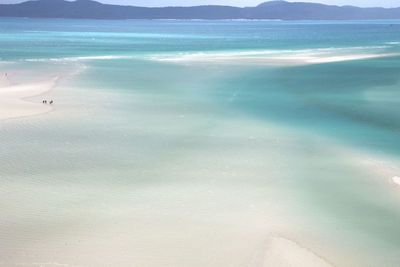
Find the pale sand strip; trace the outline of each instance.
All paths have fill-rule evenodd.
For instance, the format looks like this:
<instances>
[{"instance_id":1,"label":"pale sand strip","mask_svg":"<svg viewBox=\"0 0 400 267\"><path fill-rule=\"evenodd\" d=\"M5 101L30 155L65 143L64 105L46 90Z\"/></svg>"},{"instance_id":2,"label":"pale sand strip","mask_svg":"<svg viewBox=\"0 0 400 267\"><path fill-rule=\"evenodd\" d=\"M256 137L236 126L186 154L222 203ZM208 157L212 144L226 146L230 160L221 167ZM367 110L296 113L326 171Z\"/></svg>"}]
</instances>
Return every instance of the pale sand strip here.
<instances>
[{"instance_id":1,"label":"pale sand strip","mask_svg":"<svg viewBox=\"0 0 400 267\"><path fill-rule=\"evenodd\" d=\"M318 64L370 59L389 57L400 56L400 53L364 53L360 47L358 52L356 47L350 48L355 53L345 53L343 54L331 52L345 50L340 48L334 49L297 50L277 50L255 51L223 52L205 53L201 52L195 53L169 54L161 54L144 56L145 59L154 61L174 63L203 63L226 64L253 64L257 65L288 66L292 66ZM95 60L130 59L139 59L142 57L130 55L115 56L111 55L106 55L102 56L72 57L44 59L28 59L25 61L32 62L75 62ZM280 51L282 54L278 55Z\"/></svg>"},{"instance_id":2,"label":"pale sand strip","mask_svg":"<svg viewBox=\"0 0 400 267\"><path fill-rule=\"evenodd\" d=\"M152 60L175 63L189 63L187 62L196 63L210 63L233 64L245 64L268 65L287 65L291 66L304 65L318 64L338 62L361 60L395 56L399 56L400 54L390 53L392 54L359 54L337 55L314 55L304 54L275 56L259 54L258 56L254 55L249 56L245 55L240 55L226 54L220 53L222 54L190 54L161 58L154 57L150 59Z\"/></svg>"},{"instance_id":3,"label":"pale sand strip","mask_svg":"<svg viewBox=\"0 0 400 267\"><path fill-rule=\"evenodd\" d=\"M283 267L299 267L303 266L316 267L332 267L332 265L322 258L308 249L301 246L295 242L285 238L279 237L274 237L269 240L267 249L264 255L263 266L268 267L272 266Z\"/></svg>"},{"instance_id":4,"label":"pale sand strip","mask_svg":"<svg viewBox=\"0 0 400 267\"><path fill-rule=\"evenodd\" d=\"M395 56L399 56L396 54L361 54L359 55L345 55L337 56L317 57L313 57L304 61L307 63L316 63L314 64L323 63L328 63L337 62L348 61L357 60L370 59L377 58Z\"/></svg>"},{"instance_id":5,"label":"pale sand strip","mask_svg":"<svg viewBox=\"0 0 400 267\"><path fill-rule=\"evenodd\" d=\"M58 77L56 77L46 81L31 83L27 83L12 85L7 85L7 83L3 81L3 87L0 87L0 120L4 120L9 119L23 117L36 115L48 112L53 108L49 105L47 105L40 103L35 103L24 100L26 98L40 95L45 93L51 90L56 84Z\"/></svg>"}]
</instances>

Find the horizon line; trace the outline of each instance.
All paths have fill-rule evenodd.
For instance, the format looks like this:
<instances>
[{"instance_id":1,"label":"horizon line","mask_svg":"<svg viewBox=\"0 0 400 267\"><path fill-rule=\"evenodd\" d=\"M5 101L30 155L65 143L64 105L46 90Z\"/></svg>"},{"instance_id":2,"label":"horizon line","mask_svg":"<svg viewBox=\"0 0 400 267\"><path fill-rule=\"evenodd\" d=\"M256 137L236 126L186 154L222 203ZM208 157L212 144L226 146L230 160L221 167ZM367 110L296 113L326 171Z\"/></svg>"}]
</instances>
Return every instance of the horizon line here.
<instances>
[{"instance_id":1,"label":"horizon line","mask_svg":"<svg viewBox=\"0 0 400 267\"><path fill-rule=\"evenodd\" d=\"M57 1L72 2L77 2L81 1L94 2L104 5L124 6L129 7L157 8L163 8L174 7L181 8L208 6L221 6L228 7L243 8L256 7L265 3L272 2L283 2L293 4L298 3L311 4L315 4L327 6L346 7L352 7L364 9L373 8L389 9L393 9L400 8L400 6L395 7L391 7L375 6L365 7L353 5L342 5L328 4L316 2L295 1L277 0L273 0L260 2L259 4L251 6L238 6L232 5L226 4L228 5L215 4L193 5L185 5L181 6L177 5L155 6L147 6L127 4L122 4L114 3L116 4L108 3L104 3L98 0L23 0L17 3L0 3L0 5L16 5L29 2Z\"/></svg>"}]
</instances>

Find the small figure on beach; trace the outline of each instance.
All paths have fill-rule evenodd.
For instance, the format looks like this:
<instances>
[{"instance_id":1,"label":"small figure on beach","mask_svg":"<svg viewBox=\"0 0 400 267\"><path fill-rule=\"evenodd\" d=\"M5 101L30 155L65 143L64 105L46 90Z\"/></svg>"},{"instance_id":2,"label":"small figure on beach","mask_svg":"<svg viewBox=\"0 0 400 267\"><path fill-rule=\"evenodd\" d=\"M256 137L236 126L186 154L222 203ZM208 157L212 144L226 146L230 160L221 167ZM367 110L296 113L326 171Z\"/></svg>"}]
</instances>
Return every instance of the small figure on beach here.
<instances>
[{"instance_id":1,"label":"small figure on beach","mask_svg":"<svg viewBox=\"0 0 400 267\"><path fill-rule=\"evenodd\" d=\"M47 100L43 100L42 102L43 104L47 104Z\"/></svg>"}]
</instances>

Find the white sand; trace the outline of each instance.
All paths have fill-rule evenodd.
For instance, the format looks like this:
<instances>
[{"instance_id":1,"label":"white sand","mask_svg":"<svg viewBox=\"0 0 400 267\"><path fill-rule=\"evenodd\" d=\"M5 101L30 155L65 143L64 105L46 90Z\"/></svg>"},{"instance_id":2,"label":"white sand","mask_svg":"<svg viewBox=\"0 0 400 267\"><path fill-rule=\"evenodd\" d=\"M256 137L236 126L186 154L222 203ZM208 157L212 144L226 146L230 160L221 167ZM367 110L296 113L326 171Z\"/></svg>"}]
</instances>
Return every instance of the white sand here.
<instances>
[{"instance_id":1,"label":"white sand","mask_svg":"<svg viewBox=\"0 0 400 267\"><path fill-rule=\"evenodd\" d=\"M362 167L367 169L377 177L379 178L380 183L384 182L386 184L392 186L400 186L400 177L396 175L400 172L399 162L390 158L386 157L377 157L374 155L365 154L361 155L362 154L357 154L353 151L348 151L347 154L352 154L355 161L359 160Z\"/></svg>"},{"instance_id":2,"label":"white sand","mask_svg":"<svg viewBox=\"0 0 400 267\"><path fill-rule=\"evenodd\" d=\"M55 86L58 79L57 77L45 81L32 83L21 83L23 84L10 85L8 79L3 77L0 86L0 120L3 120L15 118L30 116L41 114L49 111L53 108L48 104L34 103L23 99L30 97L37 96L45 93L51 90Z\"/></svg>"},{"instance_id":3,"label":"white sand","mask_svg":"<svg viewBox=\"0 0 400 267\"><path fill-rule=\"evenodd\" d=\"M264 52L244 53L239 52L235 53L202 53L186 54L170 56L154 56L150 58L152 60L175 63L198 63L243 64L270 65L288 65L292 66L303 65L317 64L338 62L360 60L379 58L394 56L399 56L399 54L387 53L343 54L335 54L322 51L311 52L307 50L302 52L301 50L296 53L294 52L281 55L277 55L272 52L268 53Z\"/></svg>"},{"instance_id":4,"label":"white sand","mask_svg":"<svg viewBox=\"0 0 400 267\"><path fill-rule=\"evenodd\" d=\"M392 180L396 185L400 186L400 177L396 176L394 176L393 178L392 176Z\"/></svg>"},{"instance_id":5,"label":"white sand","mask_svg":"<svg viewBox=\"0 0 400 267\"><path fill-rule=\"evenodd\" d=\"M267 249L264 258L263 266L279 266L292 267L309 266L324 267L332 266L328 262L311 251L288 239L280 237L274 237L269 240Z\"/></svg>"},{"instance_id":6,"label":"white sand","mask_svg":"<svg viewBox=\"0 0 400 267\"><path fill-rule=\"evenodd\" d=\"M362 54L358 55L344 55L338 56L318 57L309 57L311 58L305 60L306 63L326 63L339 62L346 61L359 60L376 58L392 56L396 56L393 54Z\"/></svg>"},{"instance_id":7,"label":"white sand","mask_svg":"<svg viewBox=\"0 0 400 267\"><path fill-rule=\"evenodd\" d=\"M360 47L338 48L305 49L301 50L267 50L220 52L203 52L191 53L169 54L155 54L144 56L145 59L149 60L174 63L180 64L195 63L235 64L256 64L254 65L293 66L328 63L379 58L395 56L400 56L400 53L385 53L384 49L388 46L376 47ZM71 57L42 59L27 59L26 62L76 62L98 60L125 59L132 59L141 58L140 56L126 55L119 56L113 55L106 55L102 56Z\"/></svg>"}]
</instances>

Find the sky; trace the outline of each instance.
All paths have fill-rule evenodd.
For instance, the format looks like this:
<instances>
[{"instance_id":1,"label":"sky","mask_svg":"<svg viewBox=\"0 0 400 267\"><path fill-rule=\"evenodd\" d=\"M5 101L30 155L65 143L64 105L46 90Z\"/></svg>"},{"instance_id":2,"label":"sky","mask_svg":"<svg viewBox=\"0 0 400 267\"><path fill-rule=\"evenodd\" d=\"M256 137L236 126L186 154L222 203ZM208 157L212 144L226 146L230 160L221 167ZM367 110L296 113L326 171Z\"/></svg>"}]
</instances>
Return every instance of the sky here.
<instances>
[{"instance_id":1,"label":"sky","mask_svg":"<svg viewBox=\"0 0 400 267\"><path fill-rule=\"evenodd\" d=\"M112 4L131 5L142 6L186 6L201 5L212 4L221 5L244 6L254 6L262 2L264 2L267 0L96 0L100 2ZM315 2L327 4L338 5L353 5L363 7L373 7L377 6L382 7L400 7L400 0L295 0L298 2ZM27 0L0 0L0 4L13 3L23 2ZM290 2L294 2L294 0L289 0Z\"/></svg>"}]
</instances>

